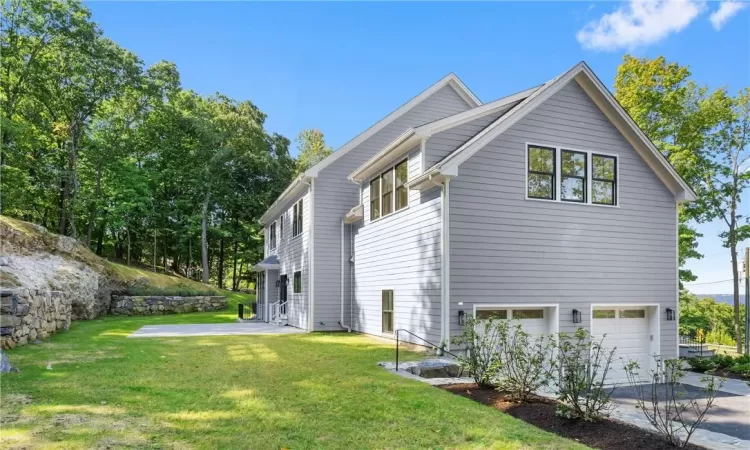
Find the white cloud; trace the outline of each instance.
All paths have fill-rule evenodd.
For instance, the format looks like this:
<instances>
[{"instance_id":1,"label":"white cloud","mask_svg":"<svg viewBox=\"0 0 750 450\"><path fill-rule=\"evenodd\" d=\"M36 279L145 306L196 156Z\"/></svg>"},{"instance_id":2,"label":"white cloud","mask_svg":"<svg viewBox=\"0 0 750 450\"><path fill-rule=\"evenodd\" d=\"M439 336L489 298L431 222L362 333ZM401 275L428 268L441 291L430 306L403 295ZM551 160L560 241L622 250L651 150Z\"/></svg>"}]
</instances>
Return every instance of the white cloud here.
<instances>
[{"instance_id":1,"label":"white cloud","mask_svg":"<svg viewBox=\"0 0 750 450\"><path fill-rule=\"evenodd\" d=\"M713 26L717 31L720 30L727 21L741 10L747 6L747 3L742 3L738 1L723 1L718 9L711 14L709 18Z\"/></svg>"},{"instance_id":2,"label":"white cloud","mask_svg":"<svg viewBox=\"0 0 750 450\"><path fill-rule=\"evenodd\" d=\"M577 40L586 48L601 50L631 49L657 42L672 33L679 32L692 22L705 8L705 0L685 0L681 1L657 0L631 0L614 11L604 15L598 20L589 23L577 33Z\"/></svg>"}]
</instances>

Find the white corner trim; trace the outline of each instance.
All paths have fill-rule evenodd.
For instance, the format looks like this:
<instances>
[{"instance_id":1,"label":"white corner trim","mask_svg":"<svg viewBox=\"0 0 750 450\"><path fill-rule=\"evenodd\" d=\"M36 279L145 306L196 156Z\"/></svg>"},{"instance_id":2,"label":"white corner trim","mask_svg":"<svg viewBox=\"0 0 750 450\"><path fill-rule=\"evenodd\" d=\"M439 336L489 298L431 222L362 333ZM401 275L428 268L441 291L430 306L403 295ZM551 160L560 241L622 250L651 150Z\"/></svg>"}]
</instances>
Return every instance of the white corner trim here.
<instances>
[{"instance_id":1,"label":"white corner trim","mask_svg":"<svg viewBox=\"0 0 750 450\"><path fill-rule=\"evenodd\" d=\"M450 178L446 178L443 183L443 187L441 193L441 263L441 343L445 341L447 350L450 350L450 339L451 335L450 330L450 206Z\"/></svg>"},{"instance_id":2,"label":"white corner trim","mask_svg":"<svg viewBox=\"0 0 750 450\"><path fill-rule=\"evenodd\" d=\"M309 265L308 288L309 293L308 298L308 331L312 332L314 330L315 282L315 256L314 252L315 244L314 234L315 226L315 188L314 190L315 180L313 177L309 182L310 201L309 202L309 211L308 240Z\"/></svg>"}]
</instances>

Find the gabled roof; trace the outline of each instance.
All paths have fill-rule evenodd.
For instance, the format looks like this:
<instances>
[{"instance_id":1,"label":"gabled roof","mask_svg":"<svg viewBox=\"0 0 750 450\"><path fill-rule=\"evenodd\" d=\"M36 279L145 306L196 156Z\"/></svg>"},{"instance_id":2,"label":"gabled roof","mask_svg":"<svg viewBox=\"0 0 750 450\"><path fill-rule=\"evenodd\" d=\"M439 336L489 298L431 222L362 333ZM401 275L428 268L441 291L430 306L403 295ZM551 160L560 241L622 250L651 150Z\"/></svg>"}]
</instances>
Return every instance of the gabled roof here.
<instances>
[{"instance_id":1,"label":"gabled roof","mask_svg":"<svg viewBox=\"0 0 750 450\"><path fill-rule=\"evenodd\" d=\"M542 86L532 88L507 96L486 104L421 125L415 128L409 128L361 166L349 175L349 179L355 182L362 182L368 178L393 159L403 155L419 142L433 135L457 126L467 123L484 116L508 109L524 99Z\"/></svg>"},{"instance_id":2,"label":"gabled roof","mask_svg":"<svg viewBox=\"0 0 750 450\"><path fill-rule=\"evenodd\" d=\"M450 73L370 127L345 144L330 155L297 177L274 202L262 216L260 221L265 224L279 213L279 208L284 205L294 193L298 193L300 186L304 186L309 179L317 177L320 171L349 152L426 99L441 89L447 86L452 88L472 109L483 104L454 73Z\"/></svg>"},{"instance_id":3,"label":"gabled roof","mask_svg":"<svg viewBox=\"0 0 750 450\"><path fill-rule=\"evenodd\" d=\"M460 165L501 134L512 126L574 79L603 112L665 184L675 196L678 201L694 201L696 196L693 190L642 131L588 66L582 62L544 84L515 106L441 161L432 166L416 179L408 183L410 188L428 187L435 178L441 179L446 176L456 176Z\"/></svg>"}]
</instances>

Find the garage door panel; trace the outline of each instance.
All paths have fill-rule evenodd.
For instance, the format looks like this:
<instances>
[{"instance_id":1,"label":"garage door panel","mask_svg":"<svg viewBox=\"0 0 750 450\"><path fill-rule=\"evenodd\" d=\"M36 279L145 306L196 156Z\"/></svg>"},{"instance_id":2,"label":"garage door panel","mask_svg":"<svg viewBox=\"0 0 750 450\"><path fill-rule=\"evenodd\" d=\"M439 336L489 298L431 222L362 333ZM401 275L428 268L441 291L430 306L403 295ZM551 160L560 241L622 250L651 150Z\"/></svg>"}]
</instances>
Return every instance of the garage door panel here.
<instances>
[{"instance_id":1,"label":"garage door panel","mask_svg":"<svg viewBox=\"0 0 750 450\"><path fill-rule=\"evenodd\" d=\"M615 348L615 354L607 377L610 382L621 383L628 381L624 365L636 360L640 365L639 375L642 380L647 380L651 360L650 351L651 344L649 316L648 311L642 307L604 307L602 308L595 308L592 320L592 335L596 340L604 337L603 347L608 350Z\"/></svg>"}]
</instances>

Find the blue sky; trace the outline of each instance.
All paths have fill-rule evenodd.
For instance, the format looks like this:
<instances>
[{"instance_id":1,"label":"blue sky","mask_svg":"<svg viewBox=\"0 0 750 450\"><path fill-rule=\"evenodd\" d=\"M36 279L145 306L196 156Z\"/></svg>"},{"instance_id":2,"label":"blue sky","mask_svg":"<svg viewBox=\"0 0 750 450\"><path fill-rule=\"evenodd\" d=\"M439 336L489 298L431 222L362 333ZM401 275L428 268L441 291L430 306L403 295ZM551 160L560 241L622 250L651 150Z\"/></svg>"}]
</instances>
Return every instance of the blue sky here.
<instances>
[{"instance_id":1,"label":"blue sky","mask_svg":"<svg viewBox=\"0 0 750 450\"><path fill-rule=\"evenodd\" d=\"M335 149L449 72L455 72L482 101L489 101L548 80L583 59L611 88L616 70L624 52L647 58L660 55L690 67L696 82L737 91L750 83L750 9L743 3L691 0L679 3L579 2L471 3L299 3L87 2L106 35L135 53L148 64L164 59L177 63L184 87L206 94L219 91L237 99L254 101L268 116L265 128L293 139L302 128L317 128L324 132L329 144ZM699 248L707 257L688 266L700 276L699 283L731 279L729 255L715 236L721 229L718 224L705 224L698 227L704 235ZM731 293L731 283L712 284L695 284L690 288L697 293ZM750 197L742 207L750 212Z\"/></svg>"}]
</instances>

